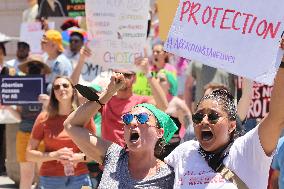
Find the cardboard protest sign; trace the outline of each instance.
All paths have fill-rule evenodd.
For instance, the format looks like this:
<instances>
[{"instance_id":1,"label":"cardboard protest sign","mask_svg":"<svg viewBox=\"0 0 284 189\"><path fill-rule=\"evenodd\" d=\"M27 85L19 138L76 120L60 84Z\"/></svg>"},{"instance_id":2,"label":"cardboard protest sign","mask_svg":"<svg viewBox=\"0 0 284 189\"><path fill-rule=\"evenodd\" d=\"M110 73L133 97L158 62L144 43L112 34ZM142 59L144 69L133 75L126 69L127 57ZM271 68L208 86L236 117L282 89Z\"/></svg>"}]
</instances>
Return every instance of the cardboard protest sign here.
<instances>
[{"instance_id":1,"label":"cardboard protest sign","mask_svg":"<svg viewBox=\"0 0 284 189\"><path fill-rule=\"evenodd\" d=\"M279 49L279 42L281 34L284 29L283 21L284 17L283 7L284 1L274 1L268 2L264 0L257 0L253 2L242 0L237 2L230 0L200 1L194 0L181 0L168 36L167 42L164 46L167 51L186 58L198 60L203 63L213 67L220 68L237 75L243 76L262 83L271 84L278 68L283 54Z\"/></svg>"},{"instance_id":2,"label":"cardboard protest sign","mask_svg":"<svg viewBox=\"0 0 284 189\"><path fill-rule=\"evenodd\" d=\"M133 65L135 57L143 56L143 49L146 39L147 25L149 6L149 0L135 0L131 1L125 0L118 1L112 0L108 1L102 0L91 1L93 0L86 0L86 16L88 32L88 37L91 41L88 45L92 50L92 56L86 61L92 62L92 66L88 67L98 68L98 70L102 71L115 68L125 68L131 70L135 70L135 66ZM93 77L96 77L94 73Z\"/></svg>"},{"instance_id":3,"label":"cardboard protest sign","mask_svg":"<svg viewBox=\"0 0 284 189\"><path fill-rule=\"evenodd\" d=\"M269 110L269 106L271 95L271 91L272 93L273 86L265 85L260 83L254 82L253 85L253 95L249 110L247 116L248 120L250 118L263 118L268 114ZM241 97L242 93L242 78L239 77L238 79L237 88L237 96L240 97Z\"/></svg>"},{"instance_id":4,"label":"cardboard protest sign","mask_svg":"<svg viewBox=\"0 0 284 189\"><path fill-rule=\"evenodd\" d=\"M14 77L6 76L1 76L0 79L0 84L1 104L6 105L12 105L31 104L35 104L39 103L38 100L38 95L41 94L45 93L45 87L46 89L44 76L37 76L33 77L27 76L18 76Z\"/></svg>"},{"instance_id":5,"label":"cardboard protest sign","mask_svg":"<svg viewBox=\"0 0 284 189\"><path fill-rule=\"evenodd\" d=\"M159 36L161 40L166 41L168 34L170 28L172 23L177 9L179 4L179 0L157 0L158 11L159 23Z\"/></svg>"},{"instance_id":6,"label":"cardboard protest sign","mask_svg":"<svg viewBox=\"0 0 284 189\"><path fill-rule=\"evenodd\" d=\"M26 42L30 45L30 49L31 53L36 54L40 54L42 53L41 44L41 40L44 33L43 29L42 31L42 26L40 22L32 22L28 23L23 23L21 24L20 35L20 41L22 41ZM55 22L49 22L48 24L50 29L53 29L55 24L53 23Z\"/></svg>"}]
</instances>

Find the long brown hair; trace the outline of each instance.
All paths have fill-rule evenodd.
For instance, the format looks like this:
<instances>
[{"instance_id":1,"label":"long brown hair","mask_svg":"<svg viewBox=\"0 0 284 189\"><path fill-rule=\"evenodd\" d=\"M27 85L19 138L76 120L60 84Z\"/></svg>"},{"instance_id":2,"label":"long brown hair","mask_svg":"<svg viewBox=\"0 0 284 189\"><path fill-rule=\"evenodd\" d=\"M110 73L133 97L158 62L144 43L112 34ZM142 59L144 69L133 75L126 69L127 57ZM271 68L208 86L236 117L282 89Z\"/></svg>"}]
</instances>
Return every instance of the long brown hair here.
<instances>
[{"instance_id":1,"label":"long brown hair","mask_svg":"<svg viewBox=\"0 0 284 189\"><path fill-rule=\"evenodd\" d=\"M62 78L68 80L71 85L72 89L73 88L72 103L72 107L74 111L79 105L78 95L77 91L74 87L74 85L70 78L69 78L65 76L57 76L54 80L52 84L52 89L51 91L49 103L47 109L47 117L52 117L58 115L59 109L59 103L57 99L56 98L53 87L54 87L54 83L57 79Z\"/></svg>"}]
</instances>

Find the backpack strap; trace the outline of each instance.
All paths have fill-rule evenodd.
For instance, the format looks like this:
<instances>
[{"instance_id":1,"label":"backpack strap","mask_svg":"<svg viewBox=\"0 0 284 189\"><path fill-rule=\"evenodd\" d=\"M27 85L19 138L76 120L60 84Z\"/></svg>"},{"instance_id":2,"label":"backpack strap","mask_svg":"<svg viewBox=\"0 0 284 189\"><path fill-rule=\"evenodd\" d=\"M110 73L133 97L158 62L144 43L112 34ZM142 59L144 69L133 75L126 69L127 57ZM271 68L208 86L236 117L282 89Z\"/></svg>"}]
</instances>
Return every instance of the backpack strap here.
<instances>
[{"instance_id":1,"label":"backpack strap","mask_svg":"<svg viewBox=\"0 0 284 189\"><path fill-rule=\"evenodd\" d=\"M235 186L236 185L238 189L249 189L245 183L232 171L223 164L222 165L218 170L218 171L224 179L225 179L232 182Z\"/></svg>"}]
</instances>

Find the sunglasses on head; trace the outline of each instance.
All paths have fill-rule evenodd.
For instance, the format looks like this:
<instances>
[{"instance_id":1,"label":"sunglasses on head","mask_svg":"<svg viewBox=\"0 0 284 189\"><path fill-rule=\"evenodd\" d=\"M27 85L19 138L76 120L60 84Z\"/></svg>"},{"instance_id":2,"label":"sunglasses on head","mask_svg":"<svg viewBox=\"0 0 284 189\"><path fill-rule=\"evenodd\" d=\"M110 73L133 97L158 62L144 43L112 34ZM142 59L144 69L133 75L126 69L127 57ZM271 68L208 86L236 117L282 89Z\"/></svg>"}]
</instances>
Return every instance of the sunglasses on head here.
<instances>
[{"instance_id":1,"label":"sunglasses on head","mask_svg":"<svg viewBox=\"0 0 284 189\"><path fill-rule=\"evenodd\" d=\"M210 124L216 124L221 116L216 112L211 112L206 114L201 112L198 112L192 115L192 121L196 124L200 124L206 115L207 115L207 119Z\"/></svg>"},{"instance_id":2,"label":"sunglasses on head","mask_svg":"<svg viewBox=\"0 0 284 189\"><path fill-rule=\"evenodd\" d=\"M122 120L125 125L128 125L133 121L134 117L135 117L138 123L143 124L147 123L149 119L149 116L151 116L147 113L143 113L135 114L127 113L123 115L122 116Z\"/></svg>"},{"instance_id":3,"label":"sunglasses on head","mask_svg":"<svg viewBox=\"0 0 284 189\"><path fill-rule=\"evenodd\" d=\"M66 89L69 88L70 84L66 83L62 83L64 84L55 84L53 87L54 90L59 90L61 86Z\"/></svg>"}]
</instances>

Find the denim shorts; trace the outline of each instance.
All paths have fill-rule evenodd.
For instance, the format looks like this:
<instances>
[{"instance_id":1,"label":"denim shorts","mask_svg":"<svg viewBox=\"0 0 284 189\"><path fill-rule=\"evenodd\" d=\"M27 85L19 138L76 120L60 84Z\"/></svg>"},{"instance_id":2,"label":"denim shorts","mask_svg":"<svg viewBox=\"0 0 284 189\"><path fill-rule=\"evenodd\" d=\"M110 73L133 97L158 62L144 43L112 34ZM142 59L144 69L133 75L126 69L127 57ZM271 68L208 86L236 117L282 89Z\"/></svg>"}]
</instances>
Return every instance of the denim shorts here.
<instances>
[{"instance_id":1,"label":"denim shorts","mask_svg":"<svg viewBox=\"0 0 284 189\"><path fill-rule=\"evenodd\" d=\"M92 187L91 180L89 176L89 174L82 174L84 175L74 176L40 176L39 185L39 189L81 189L82 186L88 186Z\"/></svg>"}]
</instances>

